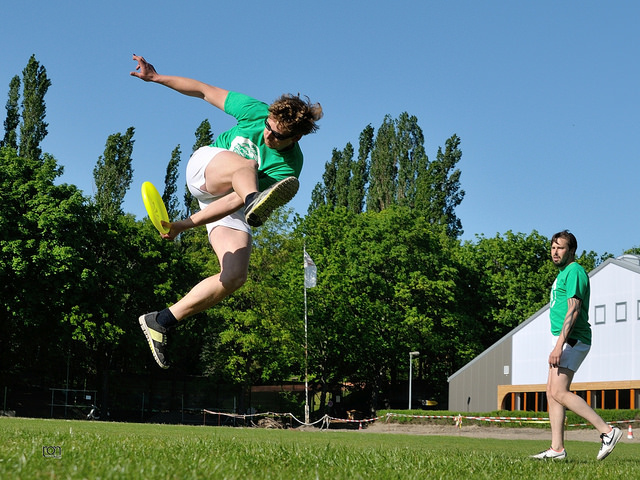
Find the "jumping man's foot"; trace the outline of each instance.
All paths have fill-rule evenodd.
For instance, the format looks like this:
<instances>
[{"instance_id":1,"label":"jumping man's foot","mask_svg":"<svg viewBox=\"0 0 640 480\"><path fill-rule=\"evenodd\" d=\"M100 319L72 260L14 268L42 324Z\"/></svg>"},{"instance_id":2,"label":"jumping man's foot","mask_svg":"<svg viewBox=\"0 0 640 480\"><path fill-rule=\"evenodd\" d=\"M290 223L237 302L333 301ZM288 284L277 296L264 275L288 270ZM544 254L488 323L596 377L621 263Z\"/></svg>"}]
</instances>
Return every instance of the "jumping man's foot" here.
<instances>
[{"instance_id":1,"label":"jumping man's foot","mask_svg":"<svg viewBox=\"0 0 640 480\"><path fill-rule=\"evenodd\" d=\"M165 369L169 368L165 353L167 338L167 329L157 323L156 319L159 312L153 312L139 316L139 323L151 349L153 356L156 362L161 368Z\"/></svg>"},{"instance_id":2,"label":"jumping man's foot","mask_svg":"<svg viewBox=\"0 0 640 480\"><path fill-rule=\"evenodd\" d=\"M294 197L297 192L299 187L299 183L296 177L287 177L271 186L262 192L257 192L248 196L246 200L244 212L248 224L253 227L257 227L262 225L273 211L289 202Z\"/></svg>"}]
</instances>

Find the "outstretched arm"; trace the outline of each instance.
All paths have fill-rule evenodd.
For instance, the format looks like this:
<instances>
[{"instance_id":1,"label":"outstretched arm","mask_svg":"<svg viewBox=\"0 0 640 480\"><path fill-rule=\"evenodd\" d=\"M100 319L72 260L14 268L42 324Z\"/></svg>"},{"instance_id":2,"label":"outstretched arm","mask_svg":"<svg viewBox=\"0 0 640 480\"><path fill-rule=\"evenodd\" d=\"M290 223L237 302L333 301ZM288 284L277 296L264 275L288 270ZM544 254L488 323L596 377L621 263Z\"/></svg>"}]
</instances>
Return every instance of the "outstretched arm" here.
<instances>
[{"instance_id":1,"label":"outstretched arm","mask_svg":"<svg viewBox=\"0 0 640 480\"><path fill-rule=\"evenodd\" d=\"M133 60L137 62L136 70L131 72L130 74L147 82L157 83L173 89L185 95L200 98L224 111L224 104L229 90L227 90L204 83L200 81L184 77L165 75L158 74L152 64L148 63L143 57L133 54Z\"/></svg>"}]
</instances>

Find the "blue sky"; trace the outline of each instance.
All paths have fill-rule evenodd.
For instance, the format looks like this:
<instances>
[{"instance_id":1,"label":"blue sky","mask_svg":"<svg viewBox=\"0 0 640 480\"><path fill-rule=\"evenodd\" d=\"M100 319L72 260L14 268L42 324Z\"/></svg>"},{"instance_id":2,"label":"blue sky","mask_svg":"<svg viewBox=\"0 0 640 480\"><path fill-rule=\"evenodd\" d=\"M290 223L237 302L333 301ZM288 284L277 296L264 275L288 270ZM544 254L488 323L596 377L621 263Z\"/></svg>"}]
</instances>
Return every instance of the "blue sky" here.
<instances>
[{"instance_id":1,"label":"blue sky","mask_svg":"<svg viewBox=\"0 0 640 480\"><path fill-rule=\"evenodd\" d=\"M640 3L623 1L403 1L241 1L230 2L113 0L109 2L25 0L4 5L0 44L4 46L0 64L0 102L4 106L11 76L21 73L32 53L45 68L52 83L46 98L49 133L42 146L65 167L64 182L75 184L89 196L94 192L92 171L109 135L135 126L134 183L125 200L125 211L144 217L139 188L146 179L161 186L172 149L181 144L183 173L199 122L208 117L215 135L232 126L233 119L204 102L128 76L135 66L132 53L143 55L162 73L188 76L270 102L284 92L303 93L322 104L325 112L319 132L301 140L305 161L300 192L291 205L303 215L334 147L341 149L349 142L357 146L359 133L370 123L377 130L387 113L395 118L404 111L416 116L425 134L425 146L430 159L454 132L462 139L461 182L466 195L457 211L465 232L462 239L475 240L476 233L490 237L510 231L528 233L536 230L547 237L567 227L578 237L579 249L617 255L640 244L638 213L638 160L640 121Z\"/></svg>"}]
</instances>

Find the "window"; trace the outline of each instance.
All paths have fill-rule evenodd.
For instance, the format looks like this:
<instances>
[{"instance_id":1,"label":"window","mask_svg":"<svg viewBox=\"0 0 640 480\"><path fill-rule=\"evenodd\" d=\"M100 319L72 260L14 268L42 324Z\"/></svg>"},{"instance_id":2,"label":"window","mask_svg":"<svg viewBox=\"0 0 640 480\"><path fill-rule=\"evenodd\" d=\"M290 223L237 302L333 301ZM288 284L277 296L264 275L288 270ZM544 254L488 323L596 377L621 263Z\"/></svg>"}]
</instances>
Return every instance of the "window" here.
<instances>
[{"instance_id":1,"label":"window","mask_svg":"<svg viewBox=\"0 0 640 480\"><path fill-rule=\"evenodd\" d=\"M601 324L605 324L606 318L606 309L605 305L597 305L599 306L595 306L595 323L596 325Z\"/></svg>"},{"instance_id":2,"label":"window","mask_svg":"<svg viewBox=\"0 0 640 480\"><path fill-rule=\"evenodd\" d=\"M627 303L625 302L619 302L621 303L616 303L616 322L625 322L627 319Z\"/></svg>"}]
</instances>

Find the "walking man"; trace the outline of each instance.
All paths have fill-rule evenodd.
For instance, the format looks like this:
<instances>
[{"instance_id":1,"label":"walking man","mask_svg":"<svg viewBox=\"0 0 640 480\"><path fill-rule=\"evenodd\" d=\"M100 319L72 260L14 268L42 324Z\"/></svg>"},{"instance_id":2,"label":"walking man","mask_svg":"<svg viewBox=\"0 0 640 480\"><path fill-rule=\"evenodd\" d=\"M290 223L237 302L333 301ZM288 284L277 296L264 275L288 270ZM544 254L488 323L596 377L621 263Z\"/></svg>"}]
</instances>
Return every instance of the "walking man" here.
<instances>
[{"instance_id":1,"label":"walking man","mask_svg":"<svg viewBox=\"0 0 640 480\"><path fill-rule=\"evenodd\" d=\"M551 258L559 272L551 290L550 318L553 349L548 358L547 397L552 438L551 447L531 458L560 460L567 458L564 443L565 416L567 408L579 415L589 422L600 432L601 445L596 459L601 460L610 454L622 436L621 429L609 425L590 407L584 399L570 391L571 383L576 372L590 350L591 342L591 329L588 319L590 292L589 278L584 268L574 260L578 242L573 234L566 230L553 235L551 242Z\"/></svg>"}]
</instances>

